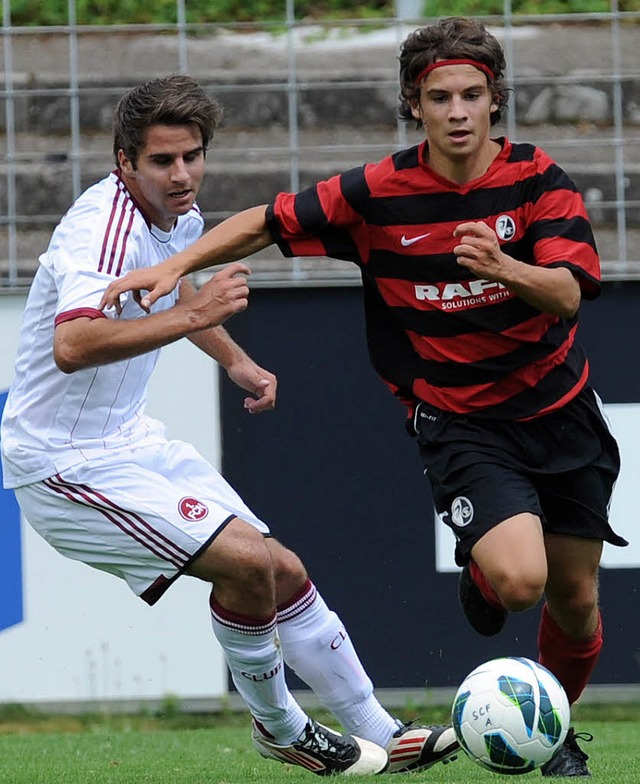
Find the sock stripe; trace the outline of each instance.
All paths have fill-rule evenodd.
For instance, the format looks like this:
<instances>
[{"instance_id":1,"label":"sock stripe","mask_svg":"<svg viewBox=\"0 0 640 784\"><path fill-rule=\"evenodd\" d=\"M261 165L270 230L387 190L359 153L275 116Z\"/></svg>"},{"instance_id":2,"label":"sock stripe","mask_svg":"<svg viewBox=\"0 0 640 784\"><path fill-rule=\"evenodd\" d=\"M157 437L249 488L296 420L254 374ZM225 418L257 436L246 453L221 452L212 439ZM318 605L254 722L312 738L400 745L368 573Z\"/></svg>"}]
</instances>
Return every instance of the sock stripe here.
<instances>
[{"instance_id":1,"label":"sock stripe","mask_svg":"<svg viewBox=\"0 0 640 784\"><path fill-rule=\"evenodd\" d=\"M228 629L245 634L256 636L270 633L276 628L276 614L269 618L253 618L241 615L228 610L218 603L213 596L210 599L210 606L212 619L221 625Z\"/></svg>"},{"instance_id":2,"label":"sock stripe","mask_svg":"<svg viewBox=\"0 0 640 784\"><path fill-rule=\"evenodd\" d=\"M293 597L286 603L278 606L277 611L277 621L280 623L292 620L303 613L311 607L316 600L317 594L317 590L314 584L308 578L300 592Z\"/></svg>"}]
</instances>

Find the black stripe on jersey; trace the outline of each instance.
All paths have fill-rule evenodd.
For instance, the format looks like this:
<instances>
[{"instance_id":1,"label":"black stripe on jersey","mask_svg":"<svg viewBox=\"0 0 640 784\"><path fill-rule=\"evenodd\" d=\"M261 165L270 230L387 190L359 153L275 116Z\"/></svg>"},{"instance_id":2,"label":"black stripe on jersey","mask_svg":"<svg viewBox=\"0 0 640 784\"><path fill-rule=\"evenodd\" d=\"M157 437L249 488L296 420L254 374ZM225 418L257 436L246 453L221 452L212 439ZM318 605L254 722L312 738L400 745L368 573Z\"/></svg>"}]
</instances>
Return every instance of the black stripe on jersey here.
<instances>
[{"instance_id":1,"label":"black stripe on jersey","mask_svg":"<svg viewBox=\"0 0 640 784\"><path fill-rule=\"evenodd\" d=\"M346 231L341 229L336 229L324 232L321 239L324 245L327 257L342 260L353 262L359 266L362 266L362 258L357 246L350 234Z\"/></svg>"},{"instance_id":2,"label":"black stripe on jersey","mask_svg":"<svg viewBox=\"0 0 640 784\"><path fill-rule=\"evenodd\" d=\"M371 198L360 210L367 223L380 226L417 225L432 224L453 221L460 222L478 218L478 205L471 195L465 197L457 194L446 193L420 194L414 194ZM484 217L486 208L486 200L481 200ZM469 200L474 201L473 207L469 204Z\"/></svg>"},{"instance_id":3,"label":"black stripe on jersey","mask_svg":"<svg viewBox=\"0 0 640 784\"><path fill-rule=\"evenodd\" d=\"M585 369L586 357L582 349L578 344L574 343L564 363L557 366L545 376L534 386L498 404L474 411L472 415L492 419L521 419L534 416L539 412L551 406L576 387Z\"/></svg>"},{"instance_id":4,"label":"black stripe on jersey","mask_svg":"<svg viewBox=\"0 0 640 784\"><path fill-rule=\"evenodd\" d=\"M521 180L521 182L527 182L531 200L535 202L542 196L557 190L566 190L572 192L577 193L577 188L575 184L566 172L557 165L553 163L542 172L530 178Z\"/></svg>"},{"instance_id":5,"label":"black stripe on jersey","mask_svg":"<svg viewBox=\"0 0 640 784\"><path fill-rule=\"evenodd\" d=\"M397 171L419 167L419 146L415 146L413 147L402 150L392 155L392 159L394 168Z\"/></svg>"},{"instance_id":6,"label":"black stripe on jersey","mask_svg":"<svg viewBox=\"0 0 640 784\"><path fill-rule=\"evenodd\" d=\"M341 228L328 226L328 221L321 204L316 187L312 186L298 194L295 198L295 211L298 221L304 232L317 237L323 243L326 257L334 258L354 262L358 264L362 264L361 255L357 246L349 232Z\"/></svg>"},{"instance_id":7,"label":"black stripe on jersey","mask_svg":"<svg viewBox=\"0 0 640 784\"><path fill-rule=\"evenodd\" d=\"M545 220L537 221L531 224L528 229L532 236L533 241L536 242L542 239L559 237L571 241L586 244L593 248L594 251L597 252L595 240L589 221L583 216L576 216L567 219Z\"/></svg>"},{"instance_id":8,"label":"black stripe on jersey","mask_svg":"<svg viewBox=\"0 0 640 784\"><path fill-rule=\"evenodd\" d=\"M272 239L279 247L285 257L290 257L294 255L291 251L288 243L283 240L279 222L275 216L274 204L270 203L267 207L265 214L265 219Z\"/></svg>"},{"instance_id":9,"label":"black stripe on jersey","mask_svg":"<svg viewBox=\"0 0 640 784\"><path fill-rule=\"evenodd\" d=\"M513 182L507 182L503 185L489 188L481 188L465 194L449 192L400 194L392 196L372 196L365 175L365 166L357 167L342 174L340 179L342 194L349 205L369 223L380 226L409 225L419 225L430 223L476 220L501 212L517 210L527 202L535 203L540 197L556 190L566 190L577 193L577 188L569 176L555 162L543 171L528 177L519 178L518 162L532 160L535 148L531 145L520 145L523 149L512 148L510 161L514 163ZM392 155L395 170L418 168L418 146ZM419 179L414 187L419 188Z\"/></svg>"},{"instance_id":10,"label":"black stripe on jersey","mask_svg":"<svg viewBox=\"0 0 640 784\"><path fill-rule=\"evenodd\" d=\"M360 212L359 207L370 198L370 189L365 176L365 166L358 166L340 174L340 186L343 197L356 212Z\"/></svg>"},{"instance_id":11,"label":"black stripe on jersey","mask_svg":"<svg viewBox=\"0 0 640 784\"><path fill-rule=\"evenodd\" d=\"M406 280L418 283L428 283L455 282L475 279L476 277L470 270L457 263L455 253L439 253L408 256L388 250L380 250L372 249L367 267L370 273L379 278ZM501 251L522 262L531 264L534 260L530 239L526 236L515 242L501 245Z\"/></svg>"},{"instance_id":12,"label":"black stripe on jersey","mask_svg":"<svg viewBox=\"0 0 640 784\"><path fill-rule=\"evenodd\" d=\"M511 299L490 303L490 315L484 307L473 308L458 314L458 318L451 318L451 311L432 310L427 312L409 308L394 308L393 310L403 327L424 337L439 338L448 338L471 333L490 331L494 333L502 332L527 321L539 315L540 311L519 298L515 297Z\"/></svg>"},{"instance_id":13,"label":"black stripe on jersey","mask_svg":"<svg viewBox=\"0 0 640 784\"><path fill-rule=\"evenodd\" d=\"M379 278L390 279L407 280L417 283L431 283L454 282L476 279L475 275L468 269L457 263L456 257L454 253L414 255L409 256L388 250L380 250L372 249L367 266L368 272ZM533 251L528 237L524 237L516 242L503 244L500 250L516 259L525 263L533 263Z\"/></svg>"},{"instance_id":14,"label":"black stripe on jersey","mask_svg":"<svg viewBox=\"0 0 640 784\"><path fill-rule=\"evenodd\" d=\"M500 186L477 189L469 193L462 194L450 192L401 194L392 196L371 197L361 188L355 189L351 180L343 185L343 194L353 209L360 213L367 223L380 226L421 225L432 223L448 223L472 220L476 221L503 212L517 211L527 202L535 203L541 196L556 190L577 191L575 183L555 164L543 172ZM519 172L514 171L514 179Z\"/></svg>"},{"instance_id":15,"label":"black stripe on jersey","mask_svg":"<svg viewBox=\"0 0 640 784\"><path fill-rule=\"evenodd\" d=\"M377 197L370 198L365 204L360 205L359 211L368 223L380 226L419 225L442 223L458 223L471 220L476 221L503 212L515 211L523 206L522 190L527 184L526 179L516 186L512 185L481 189L465 194L445 192L427 194L415 193L408 195Z\"/></svg>"},{"instance_id":16,"label":"black stripe on jersey","mask_svg":"<svg viewBox=\"0 0 640 784\"><path fill-rule=\"evenodd\" d=\"M416 364L419 359L406 332L401 329L391 310L387 306L375 284L364 274L362 275L366 331L370 358L374 368L386 382L395 385L398 389L397 395L408 401L413 397L412 390L413 380L417 377Z\"/></svg>"},{"instance_id":17,"label":"black stripe on jersey","mask_svg":"<svg viewBox=\"0 0 640 784\"><path fill-rule=\"evenodd\" d=\"M465 387L471 384L475 385L500 382L507 376L544 358L562 345L566 339L571 323L562 321L554 323L538 342L524 344L513 351L494 357L467 363L453 362L444 362L432 360L418 360L418 376L428 380L430 385L436 387Z\"/></svg>"},{"instance_id":18,"label":"black stripe on jersey","mask_svg":"<svg viewBox=\"0 0 640 784\"><path fill-rule=\"evenodd\" d=\"M322 207L315 185L302 191L295 196L294 207L296 217L304 233L311 235L317 235L326 230L328 220Z\"/></svg>"},{"instance_id":19,"label":"black stripe on jersey","mask_svg":"<svg viewBox=\"0 0 640 784\"><path fill-rule=\"evenodd\" d=\"M528 161L533 161L534 159L536 147L529 143L519 143L511 145L512 146L508 160L509 163L514 163Z\"/></svg>"},{"instance_id":20,"label":"black stripe on jersey","mask_svg":"<svg viewBox=\"0 0 640 784\"><path fill-rule=\"evenodd\" d=\"M505 254L509 255L518 260L530 264L535 264L535 257L532 239L528 231L517 241L502 244L501 249Z\"/></svg>"},{"instance_id":21,"label":"black stripe on jersey","mask_svg":"<svg viewBox=\"0 0 640 784\"><path fill-rule=\"evenodd\" d=\"M368 272L378 278L390 279L407 280L418 283L439 283L443 281L450 282L469 280L474 277L468 269L457 263L455 254L451 253L441 254L430 254L409 256L395 253L389 250L372 250L367 267Z\"/></svg>"}]
</instances>

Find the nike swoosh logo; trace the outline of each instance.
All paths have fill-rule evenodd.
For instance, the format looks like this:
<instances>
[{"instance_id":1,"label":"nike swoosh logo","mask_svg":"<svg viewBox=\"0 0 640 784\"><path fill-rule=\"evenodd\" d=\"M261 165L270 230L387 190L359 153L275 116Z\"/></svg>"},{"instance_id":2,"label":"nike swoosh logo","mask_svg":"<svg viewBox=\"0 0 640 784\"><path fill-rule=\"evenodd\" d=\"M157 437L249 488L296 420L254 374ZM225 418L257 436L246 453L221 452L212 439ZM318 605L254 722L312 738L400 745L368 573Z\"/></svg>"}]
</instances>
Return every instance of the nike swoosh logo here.
<instances>
[{"instance_id":1,"label":"nike swoosh logo","mask_svg":"<svg viewBox=\"0 0 640 784\"><path fill-rule=\"evenodd\" d=\"M407 247L412 245L420 240L430 236L430 232L424 234L409 238L404 235L402 236L401 241L402 246Z\"/></svg>"}]
</instances>

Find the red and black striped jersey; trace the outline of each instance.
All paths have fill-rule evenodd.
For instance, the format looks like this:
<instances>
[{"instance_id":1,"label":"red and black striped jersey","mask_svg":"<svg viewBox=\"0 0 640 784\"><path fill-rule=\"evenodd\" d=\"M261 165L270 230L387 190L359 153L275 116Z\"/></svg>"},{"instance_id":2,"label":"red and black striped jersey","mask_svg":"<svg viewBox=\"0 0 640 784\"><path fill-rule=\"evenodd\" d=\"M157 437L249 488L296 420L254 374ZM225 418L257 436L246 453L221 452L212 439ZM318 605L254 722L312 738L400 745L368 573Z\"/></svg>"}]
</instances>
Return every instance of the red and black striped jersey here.
<instances>
[{"instance_id":1,"label":"red and black striped jersey","mask_svg":"<svg viewBox=\"0 0 640 784\"><path fill-rule=\"evenodd\" d=\"M484 221L495 230L504 252L528 264L568 268L577 276L584 298L595 298L600 292L600 266L594 239L582 198L568 175L542 150L530 144L513 144L500 138L502 149L483 176L461 185L439 176L424 162L427 142L327 179L297 194L280 193L266 211L271 234L285 256L325 256L354 262L361 270L369 351L373 365L392 391L412 410L420 400L445 411L503 419L527 419L560 408L580 391L588 377L588 360L576 340L577 318L565 319L536 309L500 283L478 278L456 262L454 228L464 221Z\"/></svg>"}]
</instances>

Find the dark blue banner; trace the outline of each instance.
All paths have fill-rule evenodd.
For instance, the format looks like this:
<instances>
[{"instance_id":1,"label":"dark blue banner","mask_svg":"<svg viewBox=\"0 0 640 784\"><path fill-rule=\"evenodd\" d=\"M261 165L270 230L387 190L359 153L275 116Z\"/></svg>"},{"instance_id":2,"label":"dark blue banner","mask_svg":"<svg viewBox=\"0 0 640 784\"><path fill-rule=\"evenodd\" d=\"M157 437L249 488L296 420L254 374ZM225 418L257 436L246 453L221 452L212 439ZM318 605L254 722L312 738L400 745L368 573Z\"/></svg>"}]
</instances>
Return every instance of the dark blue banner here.
<instances>
[{"instance_id":1,"label":"dark blue banner","mask_svg":"<svg viewBox=\"0 0 640 784\"><path fill-rule=\"evenodd\" d=\"M440 568L434 532L433 504L414 441L404 431L404 411L373 371L367 353L360 288L253 289L249 309L229 322L229 331L257 362L279 375L278 406L272 413L248 417L242 406L244 393L222 377L223 465L224 475L283 543L298 552L328 603L341 615L377 687L457 686L463 676L483 660L504 655L521 655L536 659L539 610L511 614L503 632L495 638L480 638L468 625L457 603L458 573ZM631 450L631 463L623 457L626 471L631 471L640 442L631 428L640 422L633 403L640 403L640 353L635 342L640 332L640 283L607 284L601 299L583 304L581 338L590 357L593 383L606 404L613 404ZM640 546L635 531L637 477L631 476L629 504L618 486L615 514L632 543L628 549L609 548L599 582L606 640L593 683L635 683L640 681L640 628L637 623L640 594ZM453 537L443 545L453 550Z\"/></svg>"},{"instance_id":2,"label":"dark blue banner","mask_svg":"<svg viewBox=\"0 0 640 784\"><path fill-rule=\"evenodd\" d=\"M19 508L13 491L2 489L2 468L0 463L0 631L8 628L23 621L23 592L21 536ZM7 393L3 391L0 395L0 416L5 404Z\"/></svg>"}]
</instances>

